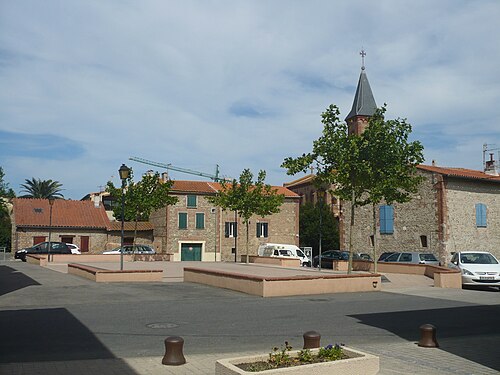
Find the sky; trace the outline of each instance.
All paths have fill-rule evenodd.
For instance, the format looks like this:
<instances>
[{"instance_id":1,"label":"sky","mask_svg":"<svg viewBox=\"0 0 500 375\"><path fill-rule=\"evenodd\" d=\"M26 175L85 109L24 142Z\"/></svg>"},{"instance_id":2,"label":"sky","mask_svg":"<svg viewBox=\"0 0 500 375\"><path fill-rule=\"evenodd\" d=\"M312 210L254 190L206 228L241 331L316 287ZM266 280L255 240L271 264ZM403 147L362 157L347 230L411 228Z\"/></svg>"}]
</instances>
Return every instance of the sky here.
<instances>
[{"instance_id":1,"label":"sky","mask_svg":"<svg viewBox=\"0 0 500 375\"><path fill-rule=\"evenodd\" d=\"M266 183L281 185L303 175L288 176L280 166L286 156L296 157L312 150L312 142L322 135L321 113L332 103L340 108L342 119L350 112L361 68L360 50L364 48L366 72L378 107L387 102L387 118L406 118L413 128L412 139L422 141L427 165L435 160L437 165L481 170L485 142L498 159L500 144L500 76L497 72L500 60L500 1L428 0L333 1L329 0L291 1L228 1L28 0L10 1L0 0L0 163L10 187L21 196L21 184L32 178L60 181L65 198L80 199L88 193L101 191L109 180L120 185L118 170L123 162L134 170L136 180L150 168L163 173L164 169L128 160L137 157L213 175L218 164L221 176L235 178L247 167L256 175L260 169L267 171ZM168 175L175 180L204 180L198 176L172 171Z\"/></svg>"}]
</instances>

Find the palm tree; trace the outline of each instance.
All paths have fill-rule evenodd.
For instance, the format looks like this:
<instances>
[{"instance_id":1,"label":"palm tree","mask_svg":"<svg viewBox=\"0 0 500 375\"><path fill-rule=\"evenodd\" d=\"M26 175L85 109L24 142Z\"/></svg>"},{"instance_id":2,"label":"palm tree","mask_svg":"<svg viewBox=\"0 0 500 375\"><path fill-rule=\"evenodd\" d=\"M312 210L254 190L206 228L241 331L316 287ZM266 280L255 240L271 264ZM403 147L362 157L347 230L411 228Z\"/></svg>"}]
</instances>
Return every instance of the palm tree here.
<instances>
[{"instance_id":1,"label":"palm tree","mask_svg":"<svg viewBox=\"0 0 500 375\"><path fill-rule=\"evenodd\" d=\"M60 193L62 184L57 181L47 180L43 180L32 178L31 180L25 179L26 183L20 186L24 189L20 191L28 193L19 198L38 198L47 199L51 198L56 199L61 199L65 197Z\"/></svg>"}]
</instances>

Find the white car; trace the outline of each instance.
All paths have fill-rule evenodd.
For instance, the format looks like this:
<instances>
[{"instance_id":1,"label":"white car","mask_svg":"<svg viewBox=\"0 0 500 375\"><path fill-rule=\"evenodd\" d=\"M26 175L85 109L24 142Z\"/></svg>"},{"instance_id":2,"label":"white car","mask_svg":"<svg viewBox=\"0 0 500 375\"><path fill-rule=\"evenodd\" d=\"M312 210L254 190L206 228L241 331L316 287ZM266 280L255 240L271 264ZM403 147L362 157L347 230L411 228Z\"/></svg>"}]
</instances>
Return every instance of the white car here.
<instances>
[{"instance_id":1,"label":"white car","mask_svg":"<svg viewBox=\"0 0 500 375\"><path fill-rule=\"evenodd\" d=\"M483 251L464 251L455 253L452 257L450 267L461 270L462 276L462 285L489 286L500 286L500 263L491 253Z\"/></svg>"},{"instance_id":2,"label":"white car","mask_svg":"<svg viewBox=\"0 0 500 375\"><path fill-rule=\"evenodd\" d=\"M66 244L70 249L72 254L75 254L80 255L81 253L80 249L77 245L70 243L66 243Z\"/></svg>"},{"instance_id":3,"label":"white car","mask_svg":"<svg viewBox=\"0 0 500 375\"><path fill-rule=\"evenodd\" d=\"M151 246L147 245L123 245L123 250L119 247L116 248L108 251L104 251L103 254L119 254L122 252L125 254L148 254L152 255L155 254L155 251Z\"/></svg>"}]
</instances>

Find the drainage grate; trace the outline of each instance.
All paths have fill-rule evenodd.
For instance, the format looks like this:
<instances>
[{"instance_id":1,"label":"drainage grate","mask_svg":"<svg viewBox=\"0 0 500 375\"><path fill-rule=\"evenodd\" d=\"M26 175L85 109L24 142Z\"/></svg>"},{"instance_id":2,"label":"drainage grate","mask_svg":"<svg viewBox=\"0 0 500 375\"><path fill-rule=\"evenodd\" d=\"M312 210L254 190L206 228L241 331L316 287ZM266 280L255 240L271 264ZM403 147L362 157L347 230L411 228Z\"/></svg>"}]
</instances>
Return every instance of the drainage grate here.
<instances>
[{"instance_id":1,"label":"drainage grate","mask_svg":"<svg viewBox=\"0 0 500 375\"><path fill-rule=\"evenodd\" d=\"M178 325L173 323L165 323L161 322L159 323L151 323L146 325L146 327L153 329L165 329L174 328L178 327Z\"/></svg>"}]
</instances>

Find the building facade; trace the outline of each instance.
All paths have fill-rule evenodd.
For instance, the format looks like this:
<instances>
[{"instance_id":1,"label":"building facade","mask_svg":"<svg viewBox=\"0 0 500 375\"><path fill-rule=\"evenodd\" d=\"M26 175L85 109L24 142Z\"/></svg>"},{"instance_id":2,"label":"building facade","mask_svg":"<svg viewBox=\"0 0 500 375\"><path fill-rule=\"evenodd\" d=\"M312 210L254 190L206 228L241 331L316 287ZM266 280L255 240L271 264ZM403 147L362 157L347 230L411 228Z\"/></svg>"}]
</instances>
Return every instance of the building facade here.
<instances>
[{"instance_id":1,"label":"building facade","mask_svg":"<svg viewBox=\"0 0 500 375\"><path fill-rule=\"evenodd\" d=\"M246 226L235 212L225 211L209 202L206 197L214 196L221 187L218 183L198 181L175 181L170 193L178 198L178 202L174 205L163 208L154 212L151 216L150 220L154 227L155 242L160 244L161 252L173 254L173 261L240 261L242 256L247 255L246 244ZM278 213L263 217L254 216L250 220L248 231L249 244L248 249L248 255L256 255L258 246L264 243L282 243L298 245L299 241L298 211L299 207L299 196L284 187L274 187L277 191L285 196L285 200Z\"/></svg>"}]
</instances>

